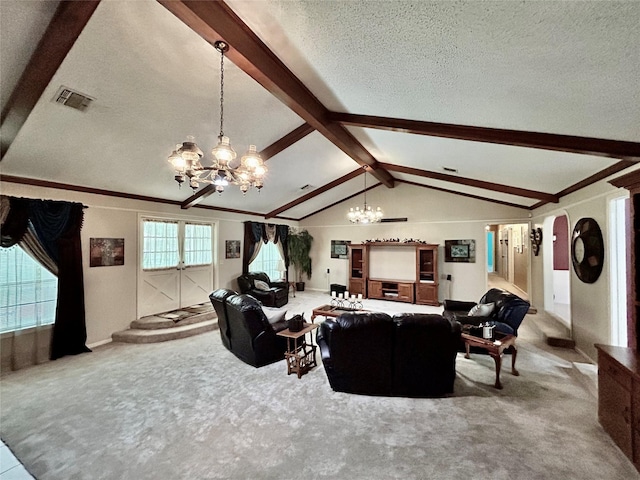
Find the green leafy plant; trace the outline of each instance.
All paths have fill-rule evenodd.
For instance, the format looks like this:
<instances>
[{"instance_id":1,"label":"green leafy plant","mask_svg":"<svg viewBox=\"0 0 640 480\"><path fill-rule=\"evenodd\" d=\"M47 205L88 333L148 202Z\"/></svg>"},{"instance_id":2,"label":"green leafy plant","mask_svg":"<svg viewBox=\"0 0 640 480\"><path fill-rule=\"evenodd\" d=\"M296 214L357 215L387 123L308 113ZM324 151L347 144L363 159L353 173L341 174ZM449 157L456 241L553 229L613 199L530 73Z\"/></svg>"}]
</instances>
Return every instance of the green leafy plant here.
<instances>
[{"instance_id":1,"label":"green leafy plant","mask_svg":"<svg viewBox=\"0 0 640 480\"><path fill-rule=\"evenodd\" d=\"M310 252L313 242L313 238L306 229L298 230L290 229L288 240L288 250L290 263L295 267L296 272L296 276L298 283L303 283L303 273L309 279L311 279L312 271L312 261L310 256Z\"/></svg>"}]
</instances>

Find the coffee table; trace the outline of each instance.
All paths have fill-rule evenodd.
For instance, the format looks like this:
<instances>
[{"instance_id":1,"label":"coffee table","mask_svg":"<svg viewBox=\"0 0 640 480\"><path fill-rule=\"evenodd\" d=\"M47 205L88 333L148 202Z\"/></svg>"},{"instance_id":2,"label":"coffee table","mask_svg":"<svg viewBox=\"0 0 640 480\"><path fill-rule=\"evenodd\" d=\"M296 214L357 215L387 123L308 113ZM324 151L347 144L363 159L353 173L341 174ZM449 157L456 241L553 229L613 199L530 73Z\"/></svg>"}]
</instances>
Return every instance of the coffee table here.
<instances>
[{"instance_id":1,"label":"coffee table","mask_svg":"<svg viewBox=\"0 0 640 480\"><path fill-rule=\"evenodd\" d=\"M466 351L465 358L470 358L470 347L478 347L487 351L489 355L493 358L495 362L496 374L495 389L503 389L500 379L500 374L503 351L512 346L512 374L519 377L519 373L515 367L517 352L515 344L516 337L513 335L497 333L495 340L485 339L463 332L462 339L464 341Z\"/></svg>"},{"instance_id":2,"label":"coffee table","mask_svg":"<svg viewBox=\"0 0 640 480\"><path fill-rule=\"evenodd\" d=\"M335 318L339 316L344 313L363 312L367 312L367 310L336 306L336 305L325 304L319 307L313 309L311 318L311 322L314 323L316 317L318 316L331 317Z\"/></svg>"},{"instance_id":3,"label":"coffee table","mask_svg":"<svg viewBox=\"0 0 640 480\"><path fill-rule=\"evenodd\" d=\"M304 322L302 330L295 332L291 332L288 328L277 333L277 335L287 338L287 350L285 353L285 359L287 363L287 374L296 373L299 379L312 368L317 366L316 357L316 353L317 345L313 345L313 337L312 332L320 326L316 324L311 324ZM305 336L308 332L310 335L310 340L307 344ZM290 341L293 340L293 348ZM303 340L298 344L300 338Z\"/></svg>"}]
</instances>

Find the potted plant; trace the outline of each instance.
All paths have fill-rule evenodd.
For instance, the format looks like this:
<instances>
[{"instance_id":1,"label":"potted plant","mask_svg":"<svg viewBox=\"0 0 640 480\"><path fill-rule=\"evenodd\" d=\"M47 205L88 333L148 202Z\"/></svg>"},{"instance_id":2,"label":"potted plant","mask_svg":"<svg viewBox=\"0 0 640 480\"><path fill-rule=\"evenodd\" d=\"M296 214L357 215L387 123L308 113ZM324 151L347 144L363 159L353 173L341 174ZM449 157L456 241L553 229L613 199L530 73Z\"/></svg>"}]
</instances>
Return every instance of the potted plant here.
<instances>
[{"instance_id":1,"label":"potted plant","mask_svg":"<svg viewBox=\"0 0 640 480\"><path fill-rule=\"evenodd\" d=\"M298 230L290 229L288 240L288 250L290 263L295 267L296 275L296 291L304 291L305 282L303 280L303 273L310 280L312 273L312 261L310 256L310 252L313 241L313 238L306 229Z\"/></svg>"}]
</instances>

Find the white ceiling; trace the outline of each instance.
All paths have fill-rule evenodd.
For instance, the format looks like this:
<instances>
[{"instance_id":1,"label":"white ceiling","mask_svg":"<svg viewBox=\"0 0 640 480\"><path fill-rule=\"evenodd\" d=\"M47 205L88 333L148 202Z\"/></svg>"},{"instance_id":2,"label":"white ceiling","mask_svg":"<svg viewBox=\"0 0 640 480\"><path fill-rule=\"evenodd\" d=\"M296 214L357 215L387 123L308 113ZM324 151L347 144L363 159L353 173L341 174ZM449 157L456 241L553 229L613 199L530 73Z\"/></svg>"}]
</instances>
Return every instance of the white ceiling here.
<instances>
[{"instance_id":1,"label":"white ceiling","mask_svg":"<svg viewBox=\"0 0 640 480\"><path fill-rule=\"evenodd\" d=\"M329 110L424 121L640 142L640 2L498 1L425 1L227 0L229 6ZM219 53L156 0L102 0L20 131L0 165L3 174L178 201L186 200L192 193L188 187L178 188L166 159L175 145L191 134L206 153L214 146L219 128ZM443 173L442 166L458 169L457 176L555 194L616 163L617 159L353 127L347 129L381 162ZM244 197L231 186L223 195L211 195L200 204L266 214L359 168L357 163L315 131L267 161L269 175L262 192L251 191ZM225 63L225 131L240 155L250 142L263 149L305 122L231 62ZM3 110L59 2L0 0L0 85ZM391 171L394 178L529 207L538 200ZM361 176L281 213L286 218L302 218L362 189ZM85 113L51 102L61 84L96 98Z\"/></svg>"}]
</instances>

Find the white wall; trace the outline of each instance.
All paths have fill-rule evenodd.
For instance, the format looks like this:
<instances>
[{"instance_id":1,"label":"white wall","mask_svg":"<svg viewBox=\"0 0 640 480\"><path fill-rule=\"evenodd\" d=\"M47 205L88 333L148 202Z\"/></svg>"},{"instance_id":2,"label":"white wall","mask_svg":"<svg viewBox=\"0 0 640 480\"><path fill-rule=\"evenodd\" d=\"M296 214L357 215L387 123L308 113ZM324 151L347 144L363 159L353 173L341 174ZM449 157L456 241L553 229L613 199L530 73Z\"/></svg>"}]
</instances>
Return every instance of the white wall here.
<instances>
[{"instance_id":1,"label":"white wall","mask_svg":"<svg viewBox=\"0 0 640 480\"><path fill-rule=\"evenodd\" d=\"M570 294L573 336L577 347L594 361L598 358L594 343L610 344L611 340L610 335L610 306L609 271L608 264L610 260L608 247L609 241L607 214L607 196L618 190L608 183L605 179L579 191L562 198L558 204L548 204L534 211L532 220L536 227L542 227L546 217L567 214L571 232L579 220L584 217L594 218L598 223L602 231L605 245L604 267L598 280L592 284L586 284L579 280L572 267L570 271ZM538 257L532 256L531 271L532 285L531 292L533 304L544 305L543 262L553 252L544 247ZM634 167L609 178L616 178L635 169ZM552 310L553 306L545 305L545 309Z\"/></svg>"},{"instance_id":2,"label":"white wall","mask_svg":"<svg viewBox=\"0 0 640 480\"><path fill-rule=\"evenodd\" d=\"M11 196L80 202L87 206L82 231L83 264L88 345L109 341L113 332L127 329L131 321L136 320L136 294L138 266L138 214L170 216L179 219L198 219L214 222L217 230L216 254L217 258L213 282L214 288L237 288L236 278L242 273L242 259L225 259L225 240L244 240L244 221L264 221L263 217L255 217L195 208L183 211L179 206L59 190L2 182L2 194ZM91 237L125 238L125 262L123 266L89 268L89 241ZM293 222L278 221L277 223L288 224ZM209 299L203 298L203 303Z\"/></svg>"},{"instance_id":3,"label":"white wall","mask_svg":"<svg viewBox=\"0 0 640 480\"><path fill-rule=\"evenodd\" d=\"M528 220L529 211L400 183L392 190L381 186L367 193L368 203L373 206L381 206L386 218L407 217L409 222L397 223L384 223L372 225L352 225L346 218L346 212L351 205L357 203L357 199L347 201L300 222L315 237L312 250L313 272L312 278L308 283L309 288L328 291L326 269L330 269L330 283L348 284L348 259L330 259L330 240L349 240L353 243L361 243L367 239L410 238L439 244L440 301L446 297L464 300L477 300L487 291L486 270L486 223L521 223ZM476 263L444 263L444 240L476 239ZM442 280L449 273L452 277L450 293L446 281Z\"/></svg>"}]
</instances>

